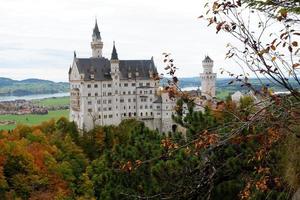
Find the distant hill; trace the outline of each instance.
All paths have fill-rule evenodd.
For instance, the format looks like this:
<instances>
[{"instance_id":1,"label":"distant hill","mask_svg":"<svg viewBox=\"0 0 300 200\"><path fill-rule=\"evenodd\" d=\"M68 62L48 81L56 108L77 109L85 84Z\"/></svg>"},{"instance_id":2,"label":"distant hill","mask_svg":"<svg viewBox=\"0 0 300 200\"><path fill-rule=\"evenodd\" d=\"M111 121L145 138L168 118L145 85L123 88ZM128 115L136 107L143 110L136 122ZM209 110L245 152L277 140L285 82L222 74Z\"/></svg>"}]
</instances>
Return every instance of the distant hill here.
<instances>
[{"instance_id":1,"label":"distant hill","mask_svg":"<svg viewBox=\"0 0 300 200\"><path fill-rule=\"evenodd\" d=\"M10 96L8 95L19 96L37 94L50 94L64 92L68 92L69 90L69 84L66 82L55 82L47 80L37 79L28 79L17 81L19 80L15 80L8 78L0 77L0 96Z\"/></svg>"}]
</instances>

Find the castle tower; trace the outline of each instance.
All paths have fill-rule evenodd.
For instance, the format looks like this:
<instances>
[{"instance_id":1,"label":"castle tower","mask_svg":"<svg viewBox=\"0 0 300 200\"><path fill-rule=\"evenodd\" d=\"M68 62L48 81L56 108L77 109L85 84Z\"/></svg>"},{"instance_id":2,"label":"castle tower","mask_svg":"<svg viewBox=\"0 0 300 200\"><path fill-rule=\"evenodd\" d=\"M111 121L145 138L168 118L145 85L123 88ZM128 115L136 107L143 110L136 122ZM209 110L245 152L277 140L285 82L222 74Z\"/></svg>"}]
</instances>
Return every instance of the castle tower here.
<instances>
[{"instance_id":1,"label":"castle tower","mask_svg":"<svg viewBox=\"0 0 300 200\"><path fill-rule=\"evenodd\" d=\"M97 21L96 19L95 26L93 32L91 45L92 51L92 57L95 58L101 58L102 56L103 43L101 37L97 22Z\"/></svg>"},{"instance_id":2,"label":"castle tower","mask_svg":"<svg viewBox=\"0 0 300 200\"><path fill-rule=\"evenodd\" d=\"M207 99L211 99L216 96L215 95L216 86L215 88L216 80L216 73L213 73L213 60L208 56L207 55L203 61L202 60L203 69L203 73L200 74L201 82L201 91L203 97L204 95Z\"/></svg>"},{"instance_id":3,"label":"castle tower","mask_svg":"<svg viewBox=\"0 0 300 200\"><path fill-rule=\"evenodd\" d=\"M116 125L120 123L122 119L121 120L121 115L122 115L120 111L121 110L121 106L120 101L118 101L120 93L121 93L120 82L120 78L119 61L117 51L115 45L115 41L113 44L113 49L112 51L110 63L111 63L111 75L113 83L112 85L114 94L113 97L114 106L115 106L113 110L114 110L114 117L113 124L117 124Z\"/></svg>"},{"instance_id":4,"label":"castle tower","mask_svg":"<svg viewBox=\"0 0 300 200\"><path fill-rule=\"evenodd\" d=\"M111 73L114 74L118 74L119 70L119 61L117 51L115 45L115 41L113 44L113 48L111 56Z\"/></svg>"}]
</instances>

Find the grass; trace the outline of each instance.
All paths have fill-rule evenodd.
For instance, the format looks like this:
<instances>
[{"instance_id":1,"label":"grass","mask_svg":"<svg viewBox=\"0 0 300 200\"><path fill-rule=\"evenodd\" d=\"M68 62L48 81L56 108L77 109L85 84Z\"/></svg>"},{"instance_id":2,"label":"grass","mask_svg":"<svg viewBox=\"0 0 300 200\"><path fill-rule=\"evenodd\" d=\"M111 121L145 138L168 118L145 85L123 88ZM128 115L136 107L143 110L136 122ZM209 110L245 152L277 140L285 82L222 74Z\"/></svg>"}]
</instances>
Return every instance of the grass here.
<instances>
[{"instance_id":1,"label":"grass","mask_svg":"<svg viewBox=\"0 0 300 200\"><path fill-rule=\"evenodd\" d=\"M37 105L44 106L62 106L69 105L70 99L70 97L57 97L55 98L50 98L35 100L33 100L33 103Z\"/></svg>"},{"instance_id":2,"label":"grass","mask_svg":"<svg viewBox=\"0 0 300 200\"><path fill-rule=\"evenodd\" d=\"M23 115L0 115L0 120L9 120L14 121L17 123L13 125L5 125L1 126L0 124L0 130L10 130L15 128L17 124L35 125L39 124L44 121L47 121L51 119L59 119L60 117L64 117L68 118L69 116L69 110L59 110L55 111L48 111L50 112L46 115L37 115L33 114Z\"/></svg>"}]
</instances>

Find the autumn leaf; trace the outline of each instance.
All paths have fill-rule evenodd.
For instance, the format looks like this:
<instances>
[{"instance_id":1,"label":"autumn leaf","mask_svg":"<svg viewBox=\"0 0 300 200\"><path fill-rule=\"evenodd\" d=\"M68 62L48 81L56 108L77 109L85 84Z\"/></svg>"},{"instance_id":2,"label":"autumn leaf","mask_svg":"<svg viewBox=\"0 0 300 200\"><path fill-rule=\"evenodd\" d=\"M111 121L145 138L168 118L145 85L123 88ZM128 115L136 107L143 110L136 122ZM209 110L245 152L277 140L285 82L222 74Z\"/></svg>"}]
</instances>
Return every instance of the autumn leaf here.
<instances>
[{"instance_id":1,"label":"autumn leaf","mask_svg":"<svg viewBox=\"0 0 300 200\"><path fill-rule=\"evenodd\" d=\"M297 41L293 41L292 44L295 48L296 47L298 46L298 42Z\"/></svg>"},{"instance_id":2,"label":"autumn leaf","mask_svg":"<svg viewBox=\"0 0 300 200\"><path fill-rule=\"evenodd\" d=\"M299 63L295 63L294 65L293 63L293 68L296 68L300 66L300 64Z\"/></svg>"}]
</instances>

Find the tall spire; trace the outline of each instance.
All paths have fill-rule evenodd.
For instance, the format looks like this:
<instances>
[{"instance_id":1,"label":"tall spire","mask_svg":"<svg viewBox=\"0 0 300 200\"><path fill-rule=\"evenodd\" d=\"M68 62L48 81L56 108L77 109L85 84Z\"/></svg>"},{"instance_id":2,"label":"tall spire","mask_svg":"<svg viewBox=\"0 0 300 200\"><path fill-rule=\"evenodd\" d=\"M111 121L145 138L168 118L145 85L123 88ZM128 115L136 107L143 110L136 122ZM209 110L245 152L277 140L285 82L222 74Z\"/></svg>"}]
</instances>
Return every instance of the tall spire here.
<instances>
[{"instance_id":1,"label":"tall spire","mask_svg":"<svg viewBox=\"0 0 300 200\"><path fill-rule=\"evenodd\" d=\"M93 30L93 37L96 37L96 39L101 39L101 37L97 22L97 18L95 21L95 26Z\"/></svg>"},{"instance_id":2,"label":"tall spire","mask_svg":"<svg viewBox=\"0 0 300 200\"><path fill-rule=\"evenodd\" d=\"M118 60L118 56L117 51L115 45L115 40L113 43L113 48L111 56L111 60Z\"/></svg>"}]
</instances>

